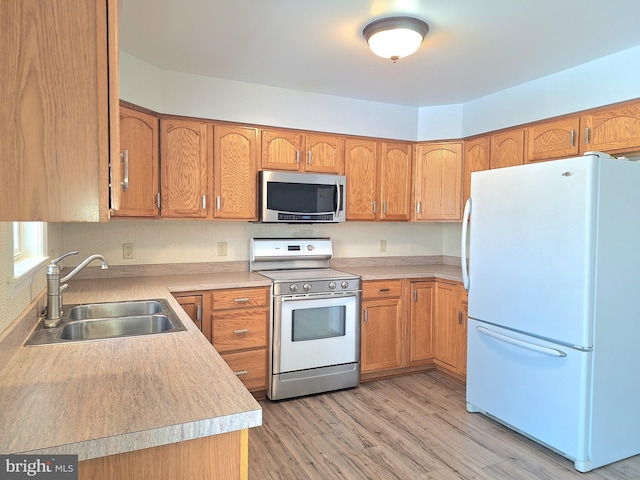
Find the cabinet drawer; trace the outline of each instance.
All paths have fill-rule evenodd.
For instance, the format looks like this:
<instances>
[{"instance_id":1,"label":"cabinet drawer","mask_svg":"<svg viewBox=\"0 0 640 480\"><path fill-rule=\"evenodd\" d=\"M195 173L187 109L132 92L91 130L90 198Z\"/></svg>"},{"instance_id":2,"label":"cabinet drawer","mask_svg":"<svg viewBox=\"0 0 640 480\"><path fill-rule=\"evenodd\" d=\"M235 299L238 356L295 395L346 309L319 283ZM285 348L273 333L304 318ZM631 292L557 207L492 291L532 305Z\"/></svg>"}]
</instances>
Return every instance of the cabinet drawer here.
<instances>
[{"instance_id":1,"label":"cabinet drawer","mask_svg":"<svg viewBox=\"0 0 640 480\"><path fill-rule=\"evenodd\" d=\"M212 315L212 329L213 345L219 353L252 348L266 347L267 343L267 327L269 315L268 310L260 309L254 310L235 310Z\"/></svg>"},{"instance_id":2,"label":"cabinet drawer","mask_svg":"<svg viewBox=\"0 0 640 480\"><path fill-rule=\"evenodd\" d=\"M257 307L263 307L267 305L269 293L268 288L261 287L259 288L249 288L222 290L216 290L212 291L212 308L214 311L218 310Z\"/></svg>"},{"instance_id":3,"label":"cabinet drawer","mask_svg":"<svg viewBox=\"0 0 640 480\"><path fill-rule=\"evenodd\" d=\"M249 390L262 390L266 389L267 373L267 349L255 350L244 352L225 354L222 357L232 370Z\"/></svg>"},{"instance_id":4,"label":"cabinet drawer","mask_svg":"<svg viewBox=\"0 0 640 480\"><path fill-rule=\"evenodd\" d=\"M400 297L402 288L402 280L396 281L377 281L363 282L362 287L362 298L377 298Z\"/></svg>"}]
</instances>

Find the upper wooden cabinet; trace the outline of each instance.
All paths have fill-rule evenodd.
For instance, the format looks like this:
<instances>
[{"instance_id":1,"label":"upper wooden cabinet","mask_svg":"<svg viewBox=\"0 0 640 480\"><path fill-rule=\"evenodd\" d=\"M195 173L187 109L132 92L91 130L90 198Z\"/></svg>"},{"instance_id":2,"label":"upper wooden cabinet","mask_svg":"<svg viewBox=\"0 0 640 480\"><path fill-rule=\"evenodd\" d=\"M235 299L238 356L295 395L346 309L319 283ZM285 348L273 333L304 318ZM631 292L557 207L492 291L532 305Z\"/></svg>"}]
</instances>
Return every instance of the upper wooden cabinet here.
<instances>
[{"instance_id":1,"label":"upper wooden cabinet","mask_svg":"<svg viewBox=\"0 0 640 480\"><path fill-rule=\"evenodd\" d=\"M426 220L447 221L461 220L462 159L462 142L443 142L439 143L418 143L414 168L414 192L415 204L414 219L418 221Z\"/></svg>"},{"instance_id":2,"label":"upper wooden cabinet","mask_svg":"<svg viewBox=\"0 0 640 480\"><path fill-rule=\"evenodd\" d=\"M526 150L525 161L529 162L574 156L579 154L579 117L574 117L536 124L526 129Z\"/></svg>"},{"instance_id":3,"label":"upper wooden cabinet","mask_svg":"<svg viewBox=\"0 0 640 480\"><path fill-rule=\"evenodd\" d=\"M158 213L159 175L159 121L156 116L122 106L120 106L120 159L112 167L112 216L135 217L156 217Z\"/></svg>"},{"instance_id":4,"label":"upper wooden cabinet","mask_svg":"<svg viewBox=\"0 0 640 480\"><path fill-rule=\"evenodd\" d=\"M326 134L316 134L285 130L267 129L261 129L261 170L285 170L307 172L339 174L343 172L344 158L344 142L343 137Z\"/></svg>"},{"instance_id":5,"label":"upper wooden cabinet","mask_svg":"<svg viewBox=\"0 0 640 480\"><path fill-rule=\"evenodd\" d=\"M464 153L463 186L463 191L462 202L464 203L470 196L471 172L486 170L490 168L490 136L485 136L469 140L464 142Z\"/></svg>"},{"instance_id":6,"label":"upper wooden cabinet","mask_svg":"<svg viewBox=\"0 0 640 480\"><path fill-rule=\"evenodd\" d=\"M210 164L207 143L207 124L198 121L171 119L160 119L161 168L161 217L204 218L208 217L210 198Z\"/></svg>"},{"instance_id":7,"label":"upper wooden cabinet","mask_svg":"<svg viewBox=\"0 0 640 480\"><path fill-rule=\"evenodd\" d=\"M346 220L375 220L377 212L376 194L377 190L377 160L378 142L364 139L348 138L345 142L345 152L346 198Z\"/></svg>"},{"instance_id":8,"label":"upper wooden cabinet","mask_svg":"<svg viewBox=\"0 0 640 480\"><path fill-rule=\"evenodd\" d=\"M581 129L584 134L584 140L581 144L581 153L588 151L601 151L615 154L636 151L640 148L640 101L635 101L616 107L603 108L590 113L585 114L580 117Z\"/></svg>"},{"instance_id":9,"label":"upper wooden cabinet","mask_svg":"<svg viewBox=\"0 0 640 480\"><path fill-rule=\"evenodd\" d=\"M491 135L490 158L490 168L493 169L524 164L524 129L515 129L497 134Z\"/></svg>"},{"instance_id":10,"label":"upper wooden cabinet","mask_svg":"<svg viewBox=\"0 0 640 480\"><path fill-rule=\"evenodd\" d=\"M380 155L378 216L380 220L386 220L405 221L410 219L411 179L413 145L408 143L392 142L381 142L380 147Z\"/></svg>"},{"instance_id":11,"label":"upper wooden cabinet","mask_svg":"<svg viewBox=\"0 0 640 480\"><path fill-rule=\"evenodd\" d=\"M3 64L0 74L0 175L0 221L106 221L109 215L109 160L118 161L118 100L117 0L69 0L62 2L23 0L3 0L0 4L0 54Z\"/></svg>"},{"instance_id":12,"label":"upper wooden cabinet","mask_svg":"<svg viewBox=\"0 0 640 480\"><path fill-rule=\"evenodd\" d=\"M306 134L305 139L307 153L305 158L304 171L311 172L321 173L340 174L344 172L344 139L339 136L324 134Z\"/></svg>"},{"instance_id":13,"label":"upper wooden cabinet","mask_svg":"<svg viewBox=\"0 0 640 480\"><path fill-rule=\"evenodd\" d=\"M213 129L213 172L214 218L226 219L253 220L257 219L257 159L258 155L257 134L257 129L253 128L224 125L211 125L209 129Z\"/></svg>"},{"instance_id":14,"label":"upper wooden cabinet","mask_svg":"<svg viewBox=\"0 0 640 480\"><path fill-rule=\"evenodd\" d=\"M346 197L347 205L346 216L347 220L406 220L410 219L411 167L413 146L409 143L397 142L382 142L353 138L348 138L346 142L345 167L345 174L347 178L347 193Z\"/></svg>"}]
</instances>

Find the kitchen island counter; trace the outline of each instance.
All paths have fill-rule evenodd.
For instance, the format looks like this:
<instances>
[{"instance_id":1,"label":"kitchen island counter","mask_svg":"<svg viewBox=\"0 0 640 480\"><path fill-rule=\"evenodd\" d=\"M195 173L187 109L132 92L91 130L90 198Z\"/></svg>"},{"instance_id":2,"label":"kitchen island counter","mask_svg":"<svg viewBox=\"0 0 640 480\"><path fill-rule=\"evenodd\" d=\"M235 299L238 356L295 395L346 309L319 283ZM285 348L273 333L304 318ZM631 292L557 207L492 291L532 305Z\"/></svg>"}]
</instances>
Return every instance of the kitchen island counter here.
<instances>
[{"instance_id":1,"label":"kitchen island counter","mask_svg":"<svg viewBox=\"0 0 640 480\"><path fill-rule=\"evenodd\" d=\"M170 294L178 291L268 285L266 278L247 272L230 273L74 280L64 295L64 304L165 298L186 327L186 331L83 342L25 347L24 342L37 321L35 314L41 307L43 298L34 303L30 314L7 329L0 337L1 360L0 395L0 453L78 454L79 461L246 429L260 425L262 421L260 406Z\"/></svg>"}]
</instances>

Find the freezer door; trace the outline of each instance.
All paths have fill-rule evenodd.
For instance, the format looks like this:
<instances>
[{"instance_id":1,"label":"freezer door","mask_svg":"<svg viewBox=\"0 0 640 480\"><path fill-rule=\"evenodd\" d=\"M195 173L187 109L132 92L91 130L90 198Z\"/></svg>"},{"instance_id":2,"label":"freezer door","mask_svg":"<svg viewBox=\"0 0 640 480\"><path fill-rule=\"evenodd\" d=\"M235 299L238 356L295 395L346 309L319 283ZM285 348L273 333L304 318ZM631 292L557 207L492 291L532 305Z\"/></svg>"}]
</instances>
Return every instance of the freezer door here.
<instances>
[{"instance_id":1,"label":"freezer door","mask_svg":"<svg viewBox=\"0 0 640 480\"><path fill-rule=\"evenodd\" d=\"M588 417L588 373L592 353L573 349L533 338L470 319L468 327L468 354L467 407L469 411L489 414L518 431L554 449L577 462L587 461Z\"/></svg>"},{"instance_id":2,"label":"freezer door","mask_svg":"<svg viewBox=\"0 0 640 480\"><path fill-rule=\"evenodd\" d=\"M469 317L475 318L572 345L591 347L592 282L593 270L594 218L597 176L597 166L595 156L570 159L472 173L471 186L471 214L469 244Z\"/></svg>"}]
</instances>

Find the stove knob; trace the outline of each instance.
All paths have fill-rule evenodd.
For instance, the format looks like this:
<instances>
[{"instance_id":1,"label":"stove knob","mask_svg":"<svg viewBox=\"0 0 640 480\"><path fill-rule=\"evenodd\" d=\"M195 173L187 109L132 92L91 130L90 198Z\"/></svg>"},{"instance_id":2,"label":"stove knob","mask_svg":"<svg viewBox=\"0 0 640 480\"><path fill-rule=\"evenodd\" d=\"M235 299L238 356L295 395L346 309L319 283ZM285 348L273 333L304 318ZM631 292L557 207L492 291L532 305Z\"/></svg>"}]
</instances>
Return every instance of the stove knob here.
<instances>
[{"instance_id":1,"label":"stove knob","mask_svg":"<svg viewBox=\"0 0 640 480\"><path fill-rule=\"evenodd\" d=\"M312 251L314 248L314 246L310 244L308 246L307 244L307 249L308 251Z\"/></svg>"},{"instance_id":2,"label":"stove knob","mask_svg":"<svg viewBox=\"0 0 640 480\"><path fill-rule=\"evenodd\" d=\"M349 286L349 285L348 281L342 281L341 283L341 287L344 289L348 288Z\"/></svg>"},{"instance_id":3,"label":"stove knob","mask_svg":"<svg viewBox=\"0 0 640 480\"><path fill-rule=\"evenodd\" d=\"M307 283L306 282L303 286L304 291L310 291L312 287L311 284Z\"/></svg>"},{"instance_id":4,"label":"stove knob","mask_svg":"<svg viewBox=\"0 0 640 480\"><path fill-rule=\"evenodd\" d=\"M336 283L332 281L328 284L328 286L330 290L334 290L336 287Z\"/></svg>"},{"instance_id":5,"label":"stove knob","mask_svg":"<svg viewBox=\"0 0 640 480\"><path fill-rule=\"evenodd\" d=\"M295 284L291 284L289 288L291 292L296 292L298 290L298 286Z\"/></svg>"}]
</instances>

